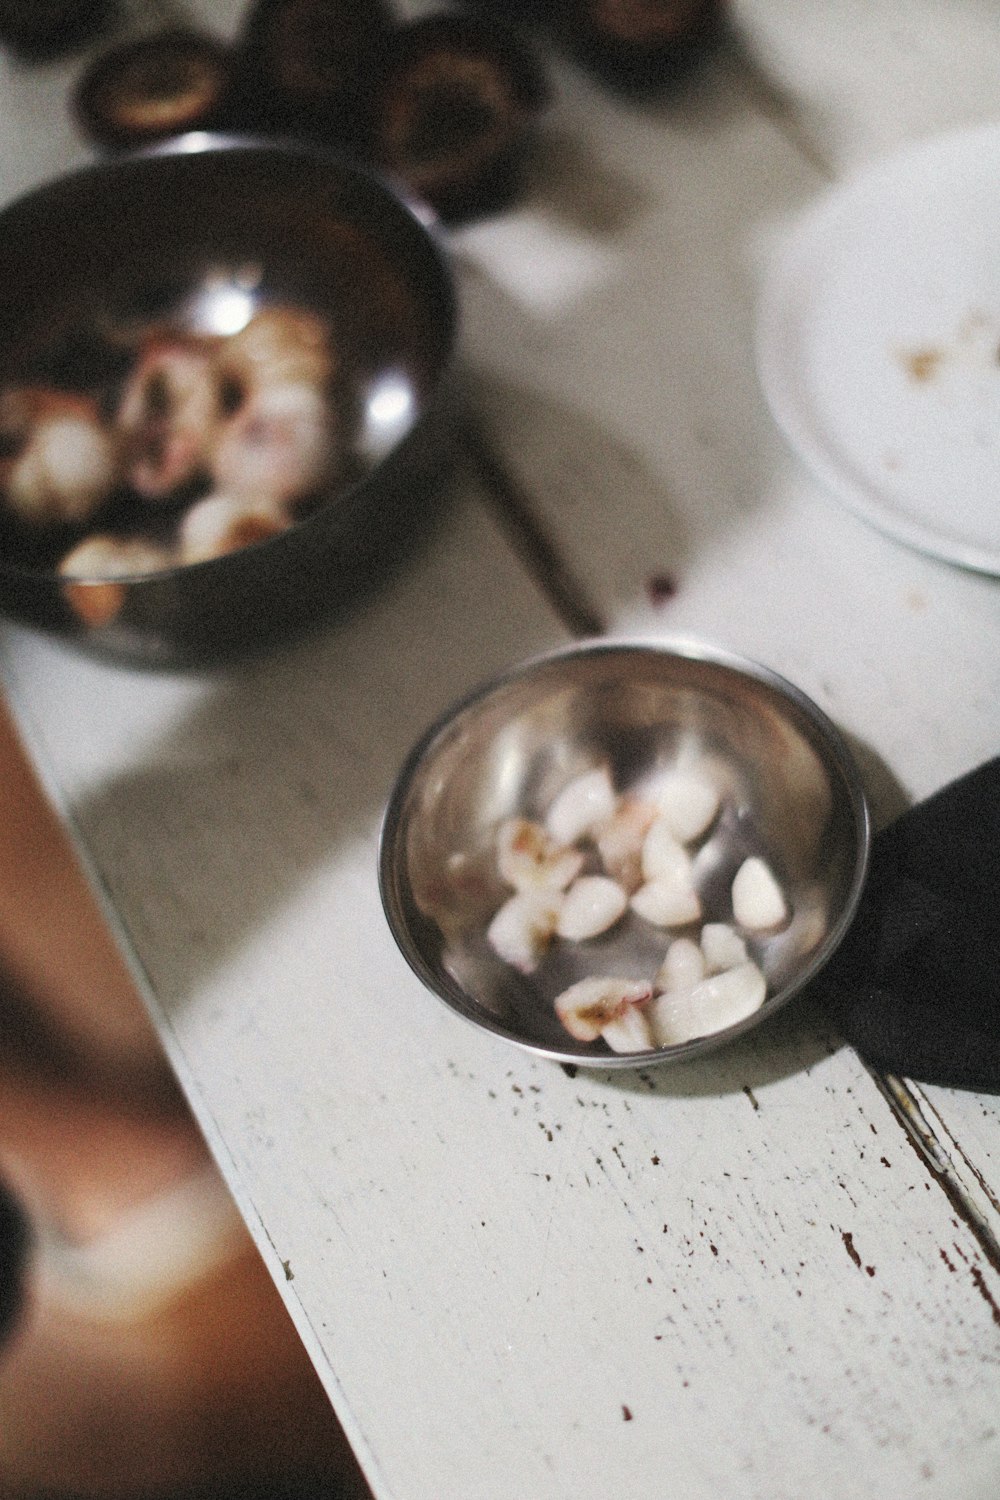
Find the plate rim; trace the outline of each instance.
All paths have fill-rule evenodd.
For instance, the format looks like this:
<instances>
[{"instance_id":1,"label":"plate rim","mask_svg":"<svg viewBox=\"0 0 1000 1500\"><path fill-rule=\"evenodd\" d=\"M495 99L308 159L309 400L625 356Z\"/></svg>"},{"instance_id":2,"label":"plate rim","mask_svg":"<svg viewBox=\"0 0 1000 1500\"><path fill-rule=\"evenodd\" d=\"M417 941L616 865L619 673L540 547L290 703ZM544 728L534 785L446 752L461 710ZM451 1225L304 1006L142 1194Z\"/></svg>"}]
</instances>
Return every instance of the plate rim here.
<instances>
[{"instance_id":1,"label":"plate rim","mask_svg":"<svg viewBox=\"0 0 1000 1500\"><path fill-rule=\"evenodd\" d=\"M799 215L769 261L758 300L754 344L758 379L774 422L797 457L840 504L882 533L922 553L977 572L1000 576L1000 537L995 547L965 540L928 522L906 516L874 486L854 478L804 419L801 381L796 390L794 378L799 354L789 336L802 326L804 273L822 243L849 223L861 204L872 201L882 189L919 164L994 147L993 161L1000 155L1000 120L931 133L862 165L821 194Z\"/></svg>"}]
</instances>

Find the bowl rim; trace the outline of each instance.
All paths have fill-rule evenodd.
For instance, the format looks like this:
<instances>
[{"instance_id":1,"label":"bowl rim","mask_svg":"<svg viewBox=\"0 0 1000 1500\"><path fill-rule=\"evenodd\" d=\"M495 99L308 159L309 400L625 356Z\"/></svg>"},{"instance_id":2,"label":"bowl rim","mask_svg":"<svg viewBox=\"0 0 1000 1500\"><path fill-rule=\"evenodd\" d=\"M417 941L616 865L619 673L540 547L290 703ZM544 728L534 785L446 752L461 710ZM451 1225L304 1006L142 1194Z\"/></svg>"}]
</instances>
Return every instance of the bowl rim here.
<instances>
[{"instance_id":1,"label":"bowl rim","mask_svg":"<svg viewBox=\"0 0 1000 1500\"><path fill-rule=\"evenodd\" d=\"M601 1070L641 1069L685 1061L729 1044L767 1020L805 988L831 960L855 919L868 875L873 834L871 812L858 764L842 732L820 706L791 680L756 659L690 636L651 637L637 635L590 637L536 653L479 683L438 714L415 742L398 771L385 806L380 829L377 861L379 892L386 921L399 950L414 974L434 996L462 1019L535 1056L566 1065ZM431 967L413 937L405 912L406 897L411 901L402 844L406 805L416 774L438 744L468 714L501 690L562 662L604 655L638 654L707 664L756 681L791 703L813 731L847 789L855 845L854 866L843 907L799 974L779 991L767 997L759 1009L733 1025L686 1042L630 1054L595 1054L586 1049L592 1044L556 1047L530 1040L496 1018L474 1009L467 991L450 976Z\"/></svg>"},{"instance_id":2,"label":"bowl rim","mask_svg":"<svg viewBox=\"0 0 1000 1500\"><path fill-rule=\"evenodd\" d=\"M368 186L394 204L424 242L433 265L445 315L441 357L422 410L405 434L370 468L319 500L288 529L299 535L335 507L344 504L375 480L387 464L399 461L438 402L455 362L461 317L461 310L451 254L440 224L432 210L389 175L321 143L285 135L219 130L192 130L125 149L103 148L92 158L32 186L0 206L0 234L6 219L78 184L100 180L115 169L163 158L225 157L232 153L298 159L326 166ZM0 553L0 571L11 577L56 585L138 585L225 567L238 555L281 547L286 532L251 542L232 553L185 563L180 562L127 574L93 572L64 578L54 568L32 565Z\"/></svg>"}]
</instances>

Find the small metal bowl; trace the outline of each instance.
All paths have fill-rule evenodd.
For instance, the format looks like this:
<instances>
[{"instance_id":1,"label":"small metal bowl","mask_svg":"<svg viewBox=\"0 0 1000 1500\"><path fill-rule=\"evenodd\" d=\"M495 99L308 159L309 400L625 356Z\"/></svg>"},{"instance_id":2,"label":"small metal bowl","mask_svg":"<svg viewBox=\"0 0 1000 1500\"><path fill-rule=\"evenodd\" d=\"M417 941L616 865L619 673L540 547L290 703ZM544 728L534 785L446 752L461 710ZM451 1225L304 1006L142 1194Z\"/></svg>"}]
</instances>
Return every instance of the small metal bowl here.
<instances>
[{"instance_id":1,"label":"small metal bowl","mask_svg":"<svg viewBox=\"0 0 1000 1500\"><path fill-rule=\"evenodd\" d=\"M853 918L865 878L871 834L866 798L854 760L836 728L803 693L763 666L700 645L596 641L535 658L465 698L424 735L403 766L383 819L379 881L386 917L401 951L419 978L461 1016L532 1052L562 1062L603 1068L672 1062L719 1046L771 1015L823 969ZM613 1053L604 1041L575 1041L554 1013L554 998L569 985L594 973L649 980L655 974L671 936L629 912L609 932L586 942L554 941L536 969L526 976L500 959L485 938L489 921L509 893L496 872L497 826L512 815L541 820L557 793L574 777L605 762L618 792L629 791L682 756L706 766L720 795L720 811L697 850L693 866L706 920L731 921L730 889L736 869L750 854L765 857L783 887L792 916L780 930L747 941L768 982L767 997L759 1010L735 1026L673 1046L629 1054Z\"/></svg>"},{"instance_id":2,"label":"small metal bowl","mask_svg":"<svg viewBox=\"0 0 1000 1500\"><path fill-rule=\"evenodd\" d=\"M105 350L122 332L160 326L198 335L232 332L259 307L284 301L328 321L345 374L339 392L349 463L290 530L219 557L138 575L85 577L69 600L52 554L0 513L0 610L104 654L151 666L204 662L263 644L356 593L433 513L437 482L451 456L450 381L458 313L449 263L429 228L381 179L316 149L291 143L193 133L147 149L104 159L32 191L0 214L0 386L42 384L73 390L115 389ZM146 522L128 515L117 518L126 531ZM88 589L101 608L87 610Z\"/></svg>"}]
</instances>

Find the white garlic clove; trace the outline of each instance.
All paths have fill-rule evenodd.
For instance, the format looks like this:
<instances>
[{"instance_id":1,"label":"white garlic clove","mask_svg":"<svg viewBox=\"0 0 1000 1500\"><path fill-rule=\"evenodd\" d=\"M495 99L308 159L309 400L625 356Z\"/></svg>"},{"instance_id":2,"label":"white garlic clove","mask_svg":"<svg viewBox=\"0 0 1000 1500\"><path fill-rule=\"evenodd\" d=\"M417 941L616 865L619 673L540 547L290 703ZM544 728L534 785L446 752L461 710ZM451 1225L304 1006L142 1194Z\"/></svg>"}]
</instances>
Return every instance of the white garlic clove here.
<instances>
[{"instance_id":1,"label":"white garlic clove","mask_svg":"<svg viewBox=\"0 0 1000 1500\"><path fill-rule=\"evenodd\" d=\"M621 1054L629 1054L652 1050L654 1044L649 1023L643 1009L633 1003L625 1006L617 1016L603 1027L600 1034L612 1051Z\"/></svg>"},{"instance_id":2,"label":"white garlic clove","mask_svg":"<svg viewBox=\"0 0 1000 1500\"><path fill-rule=\"evenodd\" d=\"M608 768L602 767L577 776L567 784L551 803L545 818L546 831L556 843L564 846L572 844L589 833L614 813L617 800Z\"/></svg>"},{"instance_id":3,"label":"white garlic clove","mask_svg":"<svg viewBox=\"0 0 1000 1500\"><path fill-rule=\"evenodd\" d=\"M705 977L706 967L705 957L698 943L687 937L681 937L672 941L669 946L655 978L654 987L659 992L691 989Z\"/></svg>"},{"instance_id":4,"label":"white garlic clove","mask_svg":"<svg viewBox=\"0 0 1000 1500\"><path fill-rule=\"evenodd\" d=\"M529 890L514 894L496 912L487 930L487 939L499 957L523 973L531 973L537 966L554 934L563 897L561 892L542 890Z\"/></svg>"},{"instance_id":5,"label":"white garlic clove","mask_svg":"<svg viewBox=\"0 0 1000 1500\"><path fill-rule=\"evenodd\" d=\"M660 879L646 882L630 899L631 908L641 917L655 926L667 928L685 926L701 918L701 901L691 882Z\"/></svg>"},{"instance_id":6,"label":"white garlic clove","mask_svg":"<svg viewBox=\"0 0 1000 1500\"><path fill-rule=\"evenodd\" d=\"M706 978L688 990L666 991L654 999L647 1012L652 1035L656 1046L669 1046L714 1033L734 1025L759 1009L767 994L766 978L756 964L749 961L732 969Z\"/></svg>"},{"instance_id":7,"label":"white garlic clove","mask_svg":"<svg viewBox=\"0 0 1000 1500\"><path fill-rule=\"evenodd\" d=\"M746 943L729 923L705 923L701 935L701 947L707 973L717 973L733 968L747 961L747 952Z\"/></svg>"},{"instance_id":8,"label":"white garlic clove","mask_svg":"<svg viewBox=\"0 0 1000 1500\"><path fill-rule=\"evenodd\" d=\"M643 843L656 814L655 807L633 795L625 795L619 801L613 813L592 831L604 872L630 892L635 890L642 882L641 860Z\"/></svg>"},{"instance_id":9,"label":"white garlic clove","mask_svg":"<svg viewBox=\"0 0 1000 1500\"><path fill-rule=\"evenodd\" d=\"M720 799L716 787L701 774L676 771L667 774L658 782L655 791L655 798L662 815L677 838L683 843L690 843L705 833L717 815Z\"/></svg>"},{"instance_id":10,"label":"white garlic clove","mask_svg":"<svg viewBox=\"0 0 1000 1500\"><path fill-rule=\"evenodd\" d=\"M782 925L788 917L788 907L783 893L771 869L763 859L754 855L746 859L737 872L732 885L732 903L735 920L742 927L751 931L771 930Z\"/></svg>"},{"instance_id":11,"label":"white garlic clove","mask_svg":"<svg viewBox=\"0 0 1000 1500\"><path fill-rule=\"evenodd\" d=\"M633 981L615 977L595 976L578 981L560 994L555 1001L556 1012L563 1025L577 1040L589 1042L597 1039L607 1026L619 1019L625 1010L644 1005L650 1000L652 993L651 987L643 981Z\"/></svg>"},{"instance_id":12,"label":"white garlic clove","mask_svg":"<svg viewBox=\"0 0 1000 1500\"><path fill-rule=\"evenodd\" d=\"M690 884L692 877L692 857L676 837L666 819L659 817L651 824L643 843L641 857L642 874L645 881L666 880L678 884L682 883Z\"/></svg>"},{"instance_id":13,"label":"white garlic clove","mask_svg":"<svg viewBox=\"0 0 1000 1500\"><path fill-rule=\"evenodd\" d=\"M706 1033L697 1005L692 999L696 986L690 988L666 990L655 996L647 1008L647 1020L655 1047L674 1046Z\"/></svg>"},{"instance_id":14,"label":"white garlic clove","mask_svg":"<svg viewBox=\"0 0 1000 1500\"><path fill-rule=\"evenodd\" d=\"M538 889L563 890L579 875L584 863L582 851L559 846L550 838L541 824L525 818L511 818L502 823L497 834L497 866L501 879L516 890Z\"/></svg>"},{"instance_id":15,"label":"white garlic clove","mask_svg":"<svg viewBox=\"0 0 1000 1500\"><path fill-rule=\"evenodd\" d=\"M572 883L566 892L559 914L556 930L558 937L575 941L582 941L596 936L612 927L627 909L628 896L622 887L609 877L594 875L580 877Z\"/></svg>"}]
</instances>

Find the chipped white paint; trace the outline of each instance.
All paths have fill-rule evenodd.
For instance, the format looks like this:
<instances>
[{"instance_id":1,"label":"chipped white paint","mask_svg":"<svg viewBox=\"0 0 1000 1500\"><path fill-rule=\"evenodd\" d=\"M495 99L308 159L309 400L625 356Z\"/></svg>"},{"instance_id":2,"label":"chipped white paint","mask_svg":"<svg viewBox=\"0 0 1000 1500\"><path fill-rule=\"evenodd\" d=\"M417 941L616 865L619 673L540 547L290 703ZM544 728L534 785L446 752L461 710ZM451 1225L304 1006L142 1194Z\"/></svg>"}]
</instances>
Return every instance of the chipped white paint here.
<instances>
[{"instance_id":1,"label":"chipped white paint","mask_svg":"<svg viewBox=\"0 0 1000 1500\"><path fill-rule=\"evenodd\" d=\"M466 1026L422 990L394 948L380 909L374 864L380 814L395 771L414 737L446 702L498 668L562 638L559 624L487 517L469 480L438 536L350 617L261 662L203 675L135 673L86 661L10 626L0 630L0 670L30 744L103 896L185 1088L381 1500L665 1500L873 1500L877 1496L986 1500L1000 1484L1000 1278L986 1251L999 1225L995 1103L943 1090L913 1090L913 1146L884 1090L802 1001L734 1048L679 1069L568 1076ZM522 237L486 224L454 239L466 305L465 352L492 432L552 536L614 628L699 634L755 654L800 682L855 736L880 817L997 750L998 586L905 552L827 502L785 455L756 390L751 347L760 246L850 158L952 118L957 104L933 72L941 55L971 92L970 115L997 97L991 8L842 1L819 8L746 0L736 6L747 49L799 105L787 115L739 63L721 62L697 96L657 110L621 105L565 67ZM45 138L28 125L56 99L5 79L0 114L0 194L55 169L78 150L58 118ZM537 243L597 247L565 302L547 296L542 316L507 256Z\"/></svg>"}]
</instances>

